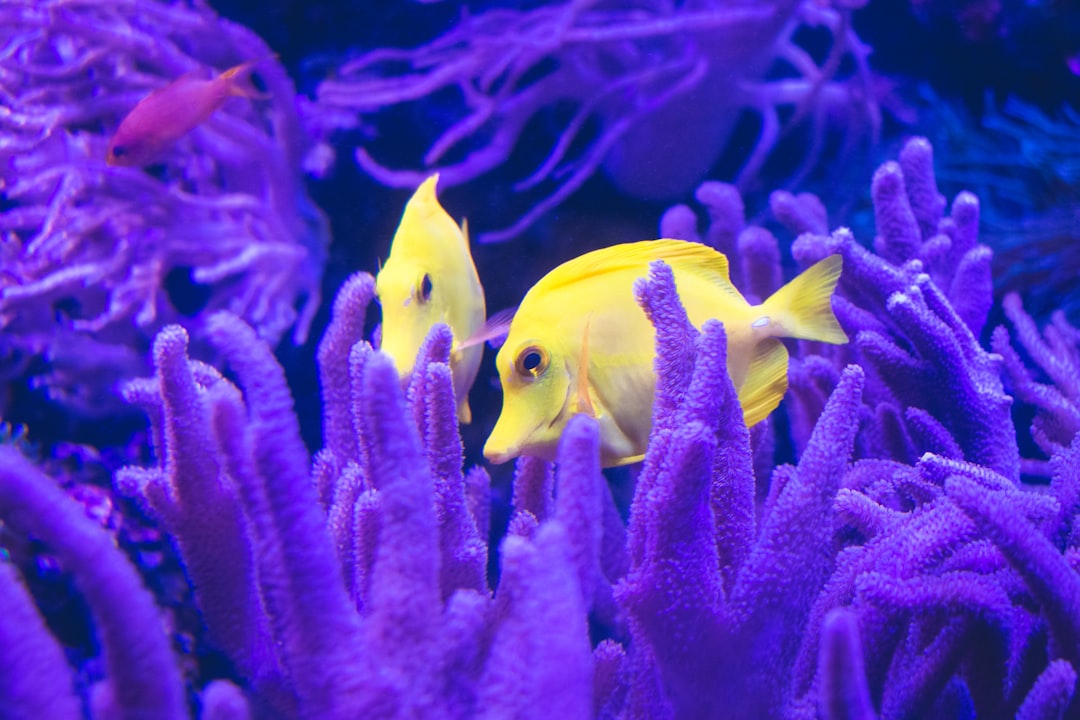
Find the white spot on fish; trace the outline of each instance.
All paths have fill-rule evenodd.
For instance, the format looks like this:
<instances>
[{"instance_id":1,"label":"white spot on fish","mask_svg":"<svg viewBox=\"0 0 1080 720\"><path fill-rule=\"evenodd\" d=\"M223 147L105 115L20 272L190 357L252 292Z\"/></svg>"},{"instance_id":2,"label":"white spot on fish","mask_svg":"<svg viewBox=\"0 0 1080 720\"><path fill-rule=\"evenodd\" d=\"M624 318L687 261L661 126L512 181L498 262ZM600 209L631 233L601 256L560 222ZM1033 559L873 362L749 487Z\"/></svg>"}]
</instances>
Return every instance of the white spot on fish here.
<instances>
[{"instance_id":1,"label":"white spot on fish","mask_svg":"<svg viewBox=\"0 0 1080 720\"><path fill-rule=\"evenodd\" d=\"M752 328L762 328L768 326L770 322L770 318L768 316L764 316L757 319L752 322Z\"/></svg>"}]
</instances>

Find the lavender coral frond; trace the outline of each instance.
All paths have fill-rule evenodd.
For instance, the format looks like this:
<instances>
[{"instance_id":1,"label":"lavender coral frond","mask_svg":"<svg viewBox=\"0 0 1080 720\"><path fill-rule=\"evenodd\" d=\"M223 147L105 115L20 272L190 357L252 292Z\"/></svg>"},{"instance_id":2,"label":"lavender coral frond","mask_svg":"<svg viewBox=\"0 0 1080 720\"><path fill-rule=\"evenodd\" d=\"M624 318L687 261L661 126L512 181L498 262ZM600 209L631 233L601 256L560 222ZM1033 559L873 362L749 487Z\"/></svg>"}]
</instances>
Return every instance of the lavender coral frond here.
<instances>
[{"instance_id":1,"label":"lavender coral frond","mask_svg":"<svg viewBox=\"0 0 1080 720\"><path fill-rule=\"evenodd\" d=\"M568 532L559 520L544 524L537 532L535 541L511 536L504 541L502 552L507 574L502 588L509 596L500 625L496 631L482 684L478 716L483 718L556 716L571 718L590 717L592 702L592 661L581 589L572 561Z\"/></svg>"},{"instance_id":2,"label":"lavender coral frond","mask_svg":"<svg viewBox=\"0 0 1080 720\"><path fill-rule=\"evenodd\" d=\"M855 615L849 611L839 609L831 612L826 618L822 628L821 654L819 664L819 675L822 679L820 711L825 720L876 720L877 716L872 705L866 682L862 648Z\"/></svg>"},{"instance_id":3,"label":"lavender coral frond","mask_svg":"<svg viewBox=\"0 0 1080 720\"><path fill-rule=\"evenodd\" d=\"M1025 519L1018 517L1016 512L1006 503L996 502L993 494L981 489L971 481L960 477L952 477L946 486L950 495L993 541L1023 577L1042 606L1054 640L1054 652L1077 664L1080 632L1080 582L1057 548Z\"/></svg>"},{"instance_id":4,"label":"lavender coral frond","mask_svg":"<svg viewBox=\"0 0 1080 720\"><path fill-rule=\"evenodd\" d=\"M74 720L81 717L80 703L74 691L74 677L65 660L61 646L49 633L44 621L22 583L14 567L7 561L0 563L0 669L0 695L4 700L6 712L17 717L50 717L59 720Z\"/></svg>"},{"instance_id":5,"label":"lavender coral frond","mask_svg":"<svg viewBox=\"0 0 1080 720\"><path fill-rule=\"evenodd\" d=\"M599 429L597 423L582 415L571 419L560 442L557 467L557 493L555 518L566 528L570 558L577 571L584 607L610 622L614 621L615 610L610 579L604 573L601 562L603 540L605 531L604 514L606 498L610 503L610 492L599 466Z\"/></svg>"},{"instance_id":6,"label":"lavender coral frond","mask_svg":"<svg viewBox=\"0 0 1080 720\"><path fill-rule=\"evenodd\" d=\"M749 439L726 368L725 336L719 323L706 322L699 337L687 332L670 271L659 263L637 290L657 329L658 401L648 455L635 492L630 521L631 572L619 583L616 596L629 615L632 642L627 662L655 666L631 680L627 711L717 717L719 701L727 712L752 716L779 712L788 703L798 630L806 621L813 597L828 577L832 526L828 512L847 466L856 431L862 374L858 368L848 368L794 477L789 478L759 532L754 532L754 477L750 467ZM686 362L693 368L687 388L680 393L678 377L686 377ZM638 703L659 704L648 711Z\"/></svg>"},{"instance_id":7,"label":"lavender coral frond","mask_svg":"<svg viewBox=\"0 0 1080 720\"><path fill-rule=\"evenodd\" d=\"M959 193L946 216L932 171L932 151L926 139L914 138L903 147L900 163L885 163L875 175L872 187L878 231L875 246L882 255L875 255L860 247L848 231L840 230L829 236L805 234L796 239L791 251L799 261L806 264L838 251L844 256L844 272L839 290L855 305L870 311L878 318L868 325L861 317L844 312L865 327L857 336L858 355L872 370L867 396L875 403L885 402L927 411L908 416L907 442L921 440L922 450L959 450L967 460L986 465L1011 478L1019 478L1019 455L1009 413L1011 398L1005 394L1000 377L1000 358L984 351L977 340L992 300L989 276L990 250L977 242L978 202L970 193ZM882 438L882 446L897 445Z\"/></svg>"},{"instance_id":8,"label":"lavender coral frond","mask_svg":"<svg viewBox=\"0 0 1080 720\"><path fill-rule=\"evenodd\" d=\"M106 692L116 717L150 717L180 720L187 717L183 684L152 598L127 558L113 545L110 537L85 516L84 511L13 447L0 447L0 518L46 542L71 574L95 617L107 667ZM57 682L56 688L42 686L57 694L53 708L63 713L71 710L70 685L57 677L55 665L50 674L37 679ZM31 657L47 658L49 639L38 636L32 641L37 647ZM25 667L8 667L4 674L25 672Z\"/></svg>"},{"instance_id":9,"label":"lavender coral frond","mask_svg":"<svg viewBox=\"0 0 1080 720\"><path fill-rule=\"evenodd\" d=\"M779 492L776 502L760 532L752 555L733 592L731 611L739 633L745 638L741 644L756 660L751 676L758 691L755 695L759 708L780 708L791 699L790 676L798 649L798 641L791 631L782 631L770 618L783 617L801 629L808 620L812 602L832 572L831 543L831 508L852 452L858 417L855 411L861 399L863 374L856 365L847 369L828 404L794 475ZM765 671L767 667L784 669L779 675Z\"/></svg>"},{"instance_id":10,"label":"lavender coral frond","mask_svg":"<svg viewBox=\"0 0 1080 720\"><path fill-rule=\"evenodd\" d=\"M1048 456L1067 447L1080 430L1080 336L1060 312L1055 314L1051 323L1040 334L1032 318L1026 314L1018 295L1011 293L1004 298L1003 304L1006 314L1014 326L1019 344L1049 380L1050 384L1038 383L1011 344L1008 331L1003 327L996 328L992 340L994 350L1003 357L1005 372L1012 390L1022 402L1032 405L1037 409L1031 428L1032 438Z\"/></svg>"},{"instance_id":11,"label":"lavender coral frond","mask_svg":"<svg viewBox=\"0 0 1080 720\"><path fill-rule=\"evenodd\" d=\"M225 481L221 456L215 451L209 407L202 398L224 388L219 382L209 388L199 386L187 359L187 335L179 326L164 328L155 341L154 356L158 370L165 422L164 473L147 479L153 486L143 485L140 490L154 506L170 533L176 537L196 591L197 602L213 637L251 677L281 671L264 661L273 655L263 621L261 603L255 585L254 557L245 532L243 511L235 486Z\"/></svg>"},{"instance_id":12,"label":"lavender coral frond","mask_svg":"<svg viewBox=\"0 0 1080 720\"><path fill-rule=\"evenodd\" d=\"M1017 720L1051 720L1064 717L1074 694L1077 676L1075 669L1069 662L1060 659L1051 662L1039 678L1017 713Z\"/></svg>"},{"instance_id":13,"label":"lavender coral frond","mask_svg":"<svg viewBox=\"0 0 1080 720\"><path fill-rule=\"evenodd\" d=\"M1 60L8 95L0 125L0 182L6 201L0 217L4 274L0 281L0 326L5 354L43 355L55 361L51 372L40 379L53 396L89 413L98 412L90 386L109 388L118 378L143 373L139 356L159 327L224 308L245 318L273 343L292 326L297 343L304 340L319 303L319 282L329 235L324 217L305 195L300 160L309 141L296 116L294 86L264 43L248 30L218 18L205 4L151 0L117 4L52 1L9 5L4 14L6 49ZM258 70L268 89L267 101L232 101L181 142L156 174L104 165L106 146L122 117L145 95L188 72L213 74L239 62L261 58ZM177 282L205 286L205 297L171 289ZM111 366L93 360L112 356Z\"/></svg>"},{"instance_id":14,"label":"lavender coral frond","mask_svg":"<svg viewBox=\"0 0 1080 720\"><path fill-rule=\"evenodd\" d=\"M731 5L708 3L701 8L650 3L630 11L613 3L592 0L557 3L530 10L498 9L467 18L443 36L411 50L378 49L343 64L334 77L321 82L310 112L312 124L328 135L342 129L385 125L384 116L397 106L422 103L439 96L453 97L454 119L407 169L389 167L377 158L382 148L360 147L355 151L359 166L385 185L410 188L437 168L445 184L462 184L503 164L518 145L529 119L562 104L575 108L550 144L546 158L515 189L537 191L538 201L511 227L481 236L481 241L512 238L573 192L601 167L622 190L639 197L674 197L700 181L722 152L741 110L748 109L763 116L763 129L743 168L742 179L753 178L786 128L780 119L780 108L795 107L793 124L807 119L814 139L805 164L816 163L827 107L840 108L857 125L878 126L865 47L854 34L844 9L795 0ZM831 51L823 62L799 45L796 34L800 27L822 28L830 37ZM676 133L697 151L672 163L657 163L656 148ZM855 71L840 73L842 59L849 59Z\"/></svg>"},{"instance_id":15,"label":"lavender coral frond","mask_svg":"<svg viewBox=\"0 0 1080 720\"><path fill-rule=\"evenodd\" d=\"M366 404L362 431L369 436L373 452L369 461L379 472L371 477L379 495L381 520L370 580L369 602L363 621L365 664L357 706L365 714L383 715L389 707L409 705L407 691L424 689L424 665L433 661L434 642L441 603L439 536L433 501L434 488L415 426L410 421L392 361L380 354L374 354L364 366L362 381ZM423 694L413 702L423 703Z\"/></svg>"},{"instance_id":16,"label":"lavender coral frond","mask_svg":"<svg viewBox=\"0 0 1080 720\"><path fill-rule=\"evenodd\" d=\"M807 463L828 396L838 393L839 364L857 362L865 372L864 405L851 408L847 420L859 428L852 447L859 461L824 495L836 516L835 528L805 546L821 548L827 568L817 581L792 582L810 593L804 633L790 672L754 687L766 708L779 704L793 717L815 717L834 692L822 642L825 618L840 608L857 620L870 702L858 711L892 717L943 717L1017 711L1027 696L1050 713L1070 702L1068 673L1050 673L1038 692L1032 687L1056 656L1074 662L1076 535L1075 409L1078 332L1059 315L1041 336L1014 296L1003 303L1023 350L1014 350L1005 329L995 331L990 354L978 341L992 301L989 249L979 243L979 202L971 193L960 192L949 207L938 190L929 142L918 137L905 144L898 162L884 164L871 183L878 231L874 253L860 246L845 228L825 236L827 217L815 197L773 194L774 215L798 234L791 252L802 266L839 252L845 260L834 310L856 342L846 347L822 350L805 343L792 354L787 412L795 453ZM766 232L743 223L737 195L702 186L701 199L717 232L698 232L688 208L674 208L664 219L668 227L694 240L720 243L726 252L761 247L759 268L747 264L732 273L743 285L768 288L779 264ZM1042 465L1020 459L1007 388L1037 409L1032 435L1052 460ZM800 472L782 466L773 471L756 543L761 543L775 519L785 517L782 499L797 486ZM669 394L664 385L665 353L659 352L657 408L685 402L681 390ZM1019 483L1021 473L1039 469L1051 478L1050 493L1032 492ZM726 602L733 606L745 573L757 564L771 568L786 552L764 552L760 563L750 558ZM688 387L693 351L668 355L680 360L667 371L682 375L678 387ZM646 467L639 480L652 495L655 468ZM1049 385L1027 367L1021 351L1036 364ZM830 473L813 472L813 482L823 482ZM806 559L791 576L815 566ZM779 523L786 530L798 526L797 519ZM785 602L799 596L795 591L780 594ZM753 650L753 636L739 647ZM765 645L781 653L781 641ZM640 532L631 522L631 541ZM682 345L693 349L693 334Z\"/></svg>"},{"instance_id":17,"label":"lavender coral frond","mask_svg":"<svg viewBox=\"0 0 1080 720\"><path fill-rule=\"evenodd\" d=\"M362 341L365 312L375 295L374 278L366 273L359 273L350 277L339 290L333 304L332 318L319 344L318 361L323 401L323 432L325 449L332 455L323 460L337 466L343 466L347 461L359 457L350 408L349 356L353 346Z\"/></svg>"},{"instance_id":18,"label":"lavender coral frond","mask_svg":"<svg viewBox=\"0 0 1080 720\"><path fill-rule=\"evenodd\" d=\"M857 245L849 233L814 234L827 219L810 196L774 196L774 206L802 231L795 253L803 262L838 251L845 260L836 314L860 332L856 344L830 350L803 343L794 351L786 424L749 432L727 373L728 330L718 321L690 324L669 266L652 266L634 288L642 309L655 327L657 395L646 461L637 472L628 522L625 523L600 470L597 420L586 415L571 418L552 465L532 457L518 460L512 491L510 526L489 559L491 480L483 469L465 470L449 359L453 338L445 325L435 325L422 345L412 376L402 385L389 358L363 340L363 313L372 298L371 276L357 274L344 283L319 350L325 446L312 458L300 438L300 427L282 368L252 325L229 313L214 313L203 324L212 346L225 358L225 373L191 358L187 331L170 325L157 334L152 353L156 376L130 382L125 396L148 413L156 467L123 469L115 478L173 537L209 644L228 659L230 679L189 676L208 717L784 717L869 718L1057 717L1071 714L1080 644L1080 437L1067 437L1066 423L1053 427L1049 489L1036 491L1022 484L1002 370L1021 398L1048 399L1003 330L995 335L996 355L985 352L977 338L986 289L978 279L977 205L960 195L948 210L935 184L929 146L909 143L896 165L885 167L874 190L879 212L879 250L895 263ZM78 714L80 692L89 695L90 716L119 714L153 689L169 701L164 717L182 716L182 677L131 568L114 581L100 581L101 561L119 558L106 536L93 537L66 497L12 450L0 447L0 512L6 525L25 525L52 548L84 537L86 546L58 550L97 617L108 658L107 682L89 689L67 669L8 566L0 566L0 603L27 619L19 628L0 617L0 635L34 645L26 660L61 690L47 698L0 677L0 692L21 693L20 701ZM780 283L778 242L770 233L746 226L734 186L710 186L715 232L698 236L745 253L739 279L763 295ZM1014 300L1006 305L1023 348L1052 382L1060 402L1038 405L1037 418L1058 412L1073 400L1078 331L1059 321L1040 336ZM795 434L792 463L773 468L773 441L786 426ZM140 629L108 626L130 614Z\"/></svg>"}]
</instances>

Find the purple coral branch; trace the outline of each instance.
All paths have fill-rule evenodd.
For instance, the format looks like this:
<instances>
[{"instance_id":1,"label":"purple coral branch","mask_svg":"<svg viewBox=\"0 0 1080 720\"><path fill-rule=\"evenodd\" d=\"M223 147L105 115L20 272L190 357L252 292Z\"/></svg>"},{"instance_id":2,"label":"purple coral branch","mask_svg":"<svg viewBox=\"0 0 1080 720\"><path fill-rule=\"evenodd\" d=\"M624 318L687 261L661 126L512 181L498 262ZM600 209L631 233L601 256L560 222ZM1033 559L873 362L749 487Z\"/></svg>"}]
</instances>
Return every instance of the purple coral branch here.
<instances>
[{"instance_id":1,"label":"purple coral branch","mask_svg":"<svg viewBox=\"0 0 1080 720\"><path fill-rule=\"evenodd\" d=\"M465 480L462 470L463 448L456 422L456 404L451 370L447 362L433 362L428 364L424 374L423 396L427 398L427 407L422 428L428 461L433 476L442 560L441 566L443 595L444 599L457 589L471 589L483 594L488 592L486 573L487 552L486 533L481 537L474 519L468 509Z\"/></svg>"},{"instance_id":2,"label":"purple coral branch","mask_svg":"<svg viewBox=\"0 0 1080 720\"><path fill-rule=\"evenodd\" d=\"M72 574L95 618L107 665L109 687L117 717L129 718L146 717L183 719L187 717L183 684L154 602L135 569L113 544L111 538L91 521L62 491L14 448L0 446L0 516L44 541ZM64 702L58 697L59 709L63 710Z\"/></svg>"},{"instance_id":3,"label":"purple coral branch","mask_svg":"<svg viewBox=\"0 0 1080 720\"><path fill-rule=\"evenodd\" d=\"M848 610L838 609L827 614L822 627L821 653L818 672L822 680L820 710L825 720L876 720L877 716L874 710L866 682L862 648L855 614Z\"/></svg>"},{"instance_id":4,"label":"purple coral branch","mask_svg":"<svg viewBox=\"0 0 1080 720\"><path fill-rule=\"evenodd\" d=\"M1016 716L1017 720L1053 720L1065 717L1075 691L1077 674L1072 664L1059 658L1051 662L1039 677L1018 711Z\"/></svg>"},{"instance_id":5,"label":"purple coral branch","mask_svg":"<svg viewBox=\"0 0 1080 720\"><path fill-rule=\"evenodd\" d=\"M557 493L555 518L566 528L571 562L576 569L584 607L611 622L616 612L612 595L612 588L601 567L601 552L605 528L603 499L606 483L600 469L599 428L597 422L585 415L579 415L570 420L559 443L556 481Z\"/></svg>"},{"instance_id":6,"label":"purple coral branch","mask_svg":"<svg viewBox=\"0 0 1080 720\"><path fill-rule=\"evenodd\" d=\"M789 633L780 634L772 621L773 617L808 618L816 595L832 572L832 558L824 550L830 543L833 499L840 488L852 452L864 377L860 367L848 366L827 406L795 473L780 492L761 528L753 549L732 591L729 613L733 627L745 638L741 643L751 659L748 680L756 689L753 702L758 708L781 707L786 699L788 676L774 672L776 668L791 668L795 662L800 638Z\"/></svg>"},{"instance_id":7,"label":"purple coral branch","mask_svg":"<svg viewBox=\"0 0 1080 720\"><path fill-rule=\"evenodd\" d=\"M202 402L207 390L198 386L187 358L187 335L180 327L172 326L163 329L155 341L154 358L159 375L165 420L164 471L160 481L172 480L153 495L168 506L157 508L172 534L176 537L202 614L215 641L234 658L245 674L256 677L263 669L258 667L270 653L270 641L262 624L261 602L257 591L252 555L236 488L225 481L217 444L213 436L209 408Z\"/></svg>"},{"instance_id":8,"label":"purple coral branch","mask_svg":"<svg viewBox=\"0 0 1080 720\"><path fill-rule=\"evenodd\" d=\"M411 422L393 363L388 357L375 352L365 364L362 379L365 402L362 430L371 444L372 483L379 491L380 524L363 627L364 664L352 670L365 669L354 681L361 688L356 707L377 714L396 695L395 703L407 703L401 681L423 671L423 663L432 661L430 654L414 651L413 644L434 639L442 600L439 582L440 562L439 535L433 502L434 488L415 425Z\"/></svg>"},{"instance_id":9,"label":"purple coral branch","mask_svg":"<svg viewBox=\"0 0 1080 720\"><path fill-rule=\"evenodd\" d=\"M1080 581L1055 547L1027 520L1017 514L1009 504L999 502L995 496L972 481L959 476L955 476L946 481L946 489L949 495L994 542L1024 579L1041 605L1047 619L1053 639L1053 652L1075 664L1080 656Z\"/></svg>"},{"instance_id":10,"label":"purple coral branch","mask_svg":"<svg viewBox=\"0 0 1080 720\"><path fill-rule=\"evenodd\" d=\"M358 273L347 279L335 298L331 321L319 344L318 361L323 401L323 426L324 446L331 453L335 463L341 464L358 457L355 431L350 413L349 353L354 345L362 340L365 312L374 295L374 279L366 273Z\"/></svg>"},{"instance_id":11,"label":"purple coral branch","mask_svg":"<svg viewBox=\"0 0 1080 720\"><path fill-rule=\"evenodd\" d=\"M995 328L992 344L995 351L1003 357L1005 370L1012 390L1022 401L1035 406L1038 411L1031 427L1032 437L1042 450L1049 455L1068 445L1080 430L1080 387L1075 374L1080 368L1080 337L1075 328L1067 323L1063 315L1057 315L1041 337L1032 320L1024 311L1018 296L1010 293L1003 301L1006 314L1016 329L1020 343L1027 353L1052 381L1050 385L1039 383L1024 365L1018 353L1010 346L1008 333L1003 327Z\"/></svg>"},{"instance_id":12,"label":"purple coral branch","mask_svg":"<svg viewBox=\"0 0 1080 720\"><path fill-rule=\"evenodd\" d=\"M0 162L11 207L0 213L0 222L12 232L5 279L0 282L0 325L13 343L35 354L48 349L37 344L36 335L72 333L120 348L145 343L166 323L188 321L171 303L163 285L171 270L190 268L193 279L210 287L208 310L229 309L243 316L274 342L292 325L296 342L303 342L319 302L319 279L329 233L324 218L305 196L299 166L310 140L300 127L294 104L295 88L263 42L250 31L219 19L207 6L132 0L107 5L51 0L33 5L19 4L5 23L10 41L0 59L14 112L0 122ZM163 180L137 169L105 167L105 148L116 125L139 99L186 72L216 70L252 58L265 58L258 70L268 87L268 103L231 102L166 156ZM67 385L106 383L143 371L135 360L106 374L75 366L66 376L46 375L43 382L58 401L73 396ZM72 302L72 317L56 316L51 309L58 299Z\"/></svg>"},{"instance_id":13,"label":"purple coral branch","mask_svg":"<svg viewBox=\"0 0 1080 720\"><path fill-rule=\"evenodd\" d=\"M861 96L860 111L876 116L865 58L866 51L848 26L845 12L819 9L814 4L782 0L759 7L730 7L672 12L651 9L626 12L605 9L591 2L568 2L527 11L493 10L467 19L443 36L412 50L377 49L343 65L335 77L320 84L309 123L325 133L377 120L386 109L405 103L419 103L439 92L455 93L459 117L421 154L420 167L401 169L384 166L367 147L356 148L355 159L363 169L386 185L413 186L452 150L464 159L437 167L450 185L468 181L506 162L533 115L560 102L578 106L551 146L547 158L516 187L520 190L546 185L524 215L507 228L481 235L481 241L498 241L518 235L602 167L620 183L654 196L688 190L721 151L739 108L747 104L777 123L776 132L765 131L746 168L754 172L779 138L778 106L800 103L812 108ZM637 172L642 141L664 132L674 118L691 114L681 127L699 137L703 156L691 169L671 167L661 179L657 173ZM787 62L787 68L800 76L771 83L759 82L775 59L803 54L793 38L800 23L825 27L833 46L825 64ZM590 121L599 126L597 136L578 151L573 141ZM856 60L856 79L838 80L840 59L850 55ZM735 88L724 67L745 67L743 81ZM814 136L821 136L828 113L815 111ZM644 65L634 59L643 56L642 43L648 43L650 62ZM705 103L690 97L691 90L711 100ZM759 39L752 45L739 40L749 35ZM711 104L710 120L698 116ZM637 188L653 182L664 190ZM598 64L596 57L612 57L613 62ZM817 158L810 152L807 166Z\"/></svg>"},{"instance_id":14,"label":"purple coral branch","mask_svg":"<svg viewBox=\"0 0 1080 720\"><path fill-rule=\"evenodd\" d=\"M280 540L280 557L283 573L296 608L319 608L318 614L298 610L292 616L296 624L286 638L286 664L315 714L330 717L343 710L342 699L348 697L359 681L353 676L359 635L354 611L341 582L341 572L319 513L315 492L309 483L307 453L303 445L284 375L266 344L258 340L253 330L234 316L218 313L207 322L210 336L240 377L254 430L250 445L255 470L263 480L274 532Z\"/></svg>"},{"instance_id":15,"label":"purple coral branch","mask_svg":"<svg viewBox=\"0 0 1080 720\"><path fill-rule=\"evenodd\" d=\"M581 718L588 717L592 706L592 654L589 644L582 593L572 561L567 531L560 521L554 520L541 526L534 541L510 535L503 541L502 552L504 573L499 592L504 594L504 614L496 630L484 675L481 680L477 706L480 718L531 717L549 713L553 716Z\"/></svg>"},{"instance_id":16,"label":"purple coral branch","mask_svg":"<svg viewBox=\"0 0 1080 720\"><path fill-rule=\"evenodd\" d=\"M4 700L5 712L14 717L46 717L61 720L75 720L82 716L79 700L74 691L74 677L64 658L63 650L57 641L50 635L42 618L12 565L6 561L0 564L0 674L0 695Z\"/></svg>"}]
</instances>

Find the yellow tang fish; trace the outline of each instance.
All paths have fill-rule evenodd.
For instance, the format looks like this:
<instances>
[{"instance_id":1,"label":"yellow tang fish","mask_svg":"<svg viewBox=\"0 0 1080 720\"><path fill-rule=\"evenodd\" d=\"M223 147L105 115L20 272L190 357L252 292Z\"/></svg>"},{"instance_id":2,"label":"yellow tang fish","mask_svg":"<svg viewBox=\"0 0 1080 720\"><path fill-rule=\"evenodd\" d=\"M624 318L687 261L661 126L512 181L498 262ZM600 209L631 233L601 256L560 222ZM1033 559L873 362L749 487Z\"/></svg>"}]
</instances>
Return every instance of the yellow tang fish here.
<instances>
[{"instance_id":1,"label":"yellow tang fish","mask_svg":"<svg viewBox=\"0 0 1080 720\"><path fill-rule=\"evenodd\" d=\"M788 354L779 337L801 338L839 344L848 342L831 309L831 296L840 277L842 260L839 254L823 259L761 304L753 307L730 282L726 256L702 244L666 239L617 245L588 253L556 267L528 291L510 324L508 336L496 359L504 395L502 411L484 449L485 458L499 463L524 454L553 460L561 433L572 415L587 411L600 422L602 464L607 467L641 461L647 447L655 388L655 330L634 297L633 282L647 275L649 262L663 259L672 269L679 295L692 323L699 328L710 317L724 322L728 346L728 366L748 427L761 421L776 408L787 388Z\"/></svg>"},{"instance_id":2,"label":"yellow tang fish","mask_svg":"<svg viewBox=\"0 0 1080 720\"><path fill-rule=\"evenodd\" d=\"M424 181L409 200L392 241L389 257L376 277L376 292L382 307L381 350L389 354L403 380L411 374L420 345L434 324L442 322L451 328L456 343L450 356L459 423L468 423L472 420L467 396L477 374L484 347L478 343L462 348L459 344L483 326L486 312L484 294L472 259L465 226L459 227L440 205L436 196L437 173Z\"/></svg>"}]
</instances>

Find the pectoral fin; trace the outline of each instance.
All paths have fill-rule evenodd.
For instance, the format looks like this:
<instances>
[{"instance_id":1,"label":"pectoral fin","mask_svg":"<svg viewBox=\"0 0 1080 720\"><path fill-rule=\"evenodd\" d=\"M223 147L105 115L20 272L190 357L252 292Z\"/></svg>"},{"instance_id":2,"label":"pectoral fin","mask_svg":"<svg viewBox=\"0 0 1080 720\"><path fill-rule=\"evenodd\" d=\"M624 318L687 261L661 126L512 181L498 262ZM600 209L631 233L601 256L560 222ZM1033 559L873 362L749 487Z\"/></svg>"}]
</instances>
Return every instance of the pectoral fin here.
<instances>
[{"instance_id":1,"label":"pectoral fin","mask_svg":"<svg viewBox=\"0 0 1080 720\"><path fill-rule=\"evenodd\" d=\"M589 358L589 331L592 314L590 313L586 318L583 333L582 345L577 376L577 396L575 400L575 412L579 414L585 414L594 419L598 417L591 396L588 376Z\"/></svg>"},{"instance_id":2,"label":"pectoral fin","mask_svg":"<svg viewBox=\"0 0 1080 720\"><path fill-rule=\"evenodd\" d=\"M466 397L458 401L457 410L457 417L459 424L470 424L472 419L471 414L471 410Z\"/></svg>"},{"instance_id":3,"label":"pectoral fin","mask_svg":"<svg viewBox=\"0 0 1080 720\"><path fill-rule=\"evenodd\" d=\"M517 306L507 308L491 316L484 324L468 337L454 344L454 350L459 351L488 341L494 347L501 346L509 331L512 321L517 310Z\"/></svg>"}]
</instances>

